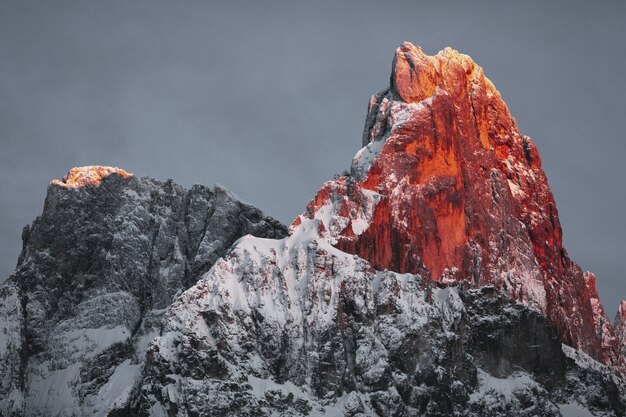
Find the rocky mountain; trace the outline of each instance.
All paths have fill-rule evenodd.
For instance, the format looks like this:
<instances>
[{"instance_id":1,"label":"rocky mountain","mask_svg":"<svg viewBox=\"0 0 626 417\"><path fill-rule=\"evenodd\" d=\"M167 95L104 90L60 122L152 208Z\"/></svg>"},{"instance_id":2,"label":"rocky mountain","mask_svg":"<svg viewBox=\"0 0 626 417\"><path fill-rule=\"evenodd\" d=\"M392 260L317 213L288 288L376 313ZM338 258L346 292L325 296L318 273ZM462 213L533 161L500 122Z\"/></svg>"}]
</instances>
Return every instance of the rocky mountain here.
<instances>
[{"instance_id":1,"label":"rocky mountain","mask_svg":"<svg viewBox=\"0 0 626 417\"><path fill-rule=\"evenodd\" d=\"M558 214L535 144L520 133L501 96L472 59L449 48L431 57L407 42L396 50L389 88L370 99L362 144L348 174L325 183L302 215L287 229L220 187L185 190L170 181L163 183L108 167L79 167L51 184L42 216L24 231L24 247L15 272L0 290L0 415L23 416L561 416L626 416L625 303L612 325L601 307L594 274L581 271L563 248Z\"/></svg>"},{"instance_id":2,"label":"rocky mountain","mask_svg":"<svg viewBox=\"0 0 626 417\"><path fill-rule=\"evenodd\" d=\"M448 48L433 57L425 55L419 47L405 42L395 53L390 88L371 97L361 150L353 161L351 175L327 182L309 206L305 217L323 219L328 239L341 250L361 256L378 269L415 273L444 284L467 280L471 286L492 285L548 317L565 343L580 349L606 364L625 367L616 337L598 299L595 275L584 272L570 259L562 243L562 233L556 206L546 178L536 146L530 138L519 133L516 123L497 90L471 58Z\"/></svg>"},{"instance_id":3,"label":"rocky mountain","mask_svg":"<svg viewBox=\"0 0 626 417\"><path fill-rule=\"evenodd\" d=\"M363 258L340 251L319 235L324 223L318 219L303 219L284 240L274 240L245 237L195 285L179 297L166 314L162 334L150 345L141 389L134 413L143 416L550 416L592 415L621 417L626 411L626 385L616 372L578 350L562 344L554 326L543 315L508 297L492 285L474 289L459 286L440 288L421 275L377 270Z\"/></svg>"},{"instance_id":4,"label":"rocky mountain","mask_svg":"<svg viewBox=\"0 0 626 417\"><path fill-rule=\"evenodd\" d=\"M254 207L242 202L223 187L193 186L189 191L170 181L162 182L147 178L138 178L122 170L108 167L73 168L62 181L55 180L49 187L42 215L23 231L23 247L16 270L0 290L0 349L0 415L59 416L106 415L127 404L140 379L148 344L159 334L161 317L175 298L198 280L230 247L237 239L246 234L269 238L280 238L286 235L286 228Z\"/></svg>"}]
</instances>

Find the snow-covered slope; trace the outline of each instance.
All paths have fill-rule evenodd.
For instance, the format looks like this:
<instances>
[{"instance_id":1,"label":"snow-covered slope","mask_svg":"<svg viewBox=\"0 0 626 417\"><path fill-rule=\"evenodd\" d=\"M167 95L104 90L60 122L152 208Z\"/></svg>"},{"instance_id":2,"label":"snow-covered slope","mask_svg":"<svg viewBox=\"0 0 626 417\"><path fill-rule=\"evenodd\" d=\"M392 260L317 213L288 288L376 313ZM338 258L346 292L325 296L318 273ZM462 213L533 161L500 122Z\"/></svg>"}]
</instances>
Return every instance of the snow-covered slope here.
<instances>
[{"instance_id":1,"label":"snow-covered slope","mask_svg":"<svg viewBox=\"0 0 626 417\"><path fill-rule=\"evenodd\" d=\"M304 219L286 239L274 240L246 236L195 285L180 296L166 314L162 333L150 346L136 413L147 416L419 416L560 416L560 410L581 409L598 415L619 416L626 404L625 384L610 369L588 357L578 363L564 355L558 334L543 315L502 295L493 286L474 289L459 287L436 288L418 275L375 270L365 259L339 251L318 234L325 227L320 219Z\"/></svg>"},{"instance_id":2,"label":"snow-covered slope","mask_svg":"<svg viewBox=\"0 0 626 417\"><path fill-rule=\"evenodd\" d=\"M546 177L538 150L532 139L522 134L501 95L479 66L468 56L447 48L433 56L426 55L420 47L405 42L395 51L389 88L371 98L363 136L363 148L355 155L350 174L326 182L307 208L304 217L323 219L327 228L326 235L338 249L361 256L379 269L416 273L442 283L469 282L472 286L492 285L548 317L564 341L608 365L626 369L615 332L598 299L595 275L584 272L568 255L563 245L558 211Z\"/></svg>"}]
</instances>

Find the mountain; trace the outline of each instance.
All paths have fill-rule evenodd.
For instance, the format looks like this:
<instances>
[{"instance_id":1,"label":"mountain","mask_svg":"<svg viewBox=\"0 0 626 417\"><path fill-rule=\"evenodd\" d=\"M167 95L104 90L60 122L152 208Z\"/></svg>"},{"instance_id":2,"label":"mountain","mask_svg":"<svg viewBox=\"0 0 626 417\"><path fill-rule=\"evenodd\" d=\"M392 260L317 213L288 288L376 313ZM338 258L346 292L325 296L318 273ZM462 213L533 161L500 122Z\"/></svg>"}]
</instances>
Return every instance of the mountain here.
<instances>
[{"instance_id":1,"label":"mountain","mask_svg":"<svg viewBox=\"0 0 626 417\"><path fill-rule=\"evenodd\" d=\"M50 185L43 215L24 231L24 247L15 272L0 290L0 415L24 416L423 416L626 416L625 303L612 325L605 315L596 290L596 277L571 262L563 246L558 213L534 142L520 133L499 93L472 59L449 48L431 57L419 48L406 42L395 52L389 88L371 97L361 146L347 175L328 181L288 229L218 186L183 188L107 167L78 167Z\"/></svg>"},{"instance_id":2,"label":"mountain","mask_svg":"<svg viewBox=\"0 0 626 417\"><path fill-rule=\"evenodd\" d=\"M162 334L150 345L136 413L143 416L419 416L571 416L570 412L593 410L594 415L621 416L626 409L626 385L616 372L561 342L555 327L541 314L507 297L491 285L474 289L458 287L438 288L419 275L376 270L365 259L340 251L319 235L321 220L305 218L284 240L274 240L244 237L199 282L177 299L165 316Z\"/></svg>"},{"instance_id":3,"label":"mountain","mask_svg":"<svg viewBox=\"0 0 626 417\"><path fill-rule=\"evenodd\" d=\"M606 364L625 367L616 337L598 299L595 275L584 272L568 256L562 242L562 232L555 203L546 178L536 146L530 138L519 133L516 123L497 90L471 58L448 48L433 57L425 55L419 47L406 43L396 51L389 89L373 96L370 102L361 150L354 159L350 176L327 182L309 206L305 217L323 219L326 235L338 249L364 257L376 268L418 274L445 285L465 281L471 286L492 285L548 317L565 343L582 350Z\"/></svg>"},{"instance_id":4,"label":"mountain","mask_svg":"<svg viewBox=\"0 0 626 417\"><path fill-rule=\"evenodd\" d=\"M160 331L160 319L175 297L192 285L244 234L277 239L286 235L286 228L254 207L242 202L223 187L193 186L189 191L170 181L162 182L147 178L138 178L122 170L108 167L73 168L62 181L54 180L49 187L42 215L23 231L23 247L16 270L0 290L0 340L0 415L54 416L103 415L127 404L142 372L147 346Z\"/></svg>"}]
</instances>

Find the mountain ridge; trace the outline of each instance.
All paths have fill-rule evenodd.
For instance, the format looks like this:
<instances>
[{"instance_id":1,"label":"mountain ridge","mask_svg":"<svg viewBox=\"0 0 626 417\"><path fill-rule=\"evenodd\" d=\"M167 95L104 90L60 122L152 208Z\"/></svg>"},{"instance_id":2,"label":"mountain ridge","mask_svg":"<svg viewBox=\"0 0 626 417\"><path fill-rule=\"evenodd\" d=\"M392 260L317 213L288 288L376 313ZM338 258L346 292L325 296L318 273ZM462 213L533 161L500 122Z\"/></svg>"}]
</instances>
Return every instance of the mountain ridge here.
<instances>
[{"instance_id":1,"label":"mountain ridge","mask_svg":"<svg viewBox=\"0 0 626 417\"><path fill-rule=\"evenodd\" d=\"M286 228L257 209L236 199L232 193L220 186L211 188L197 185L187 190L170 180L161 182L148 177L136 177L116 168L91 166L72 169L66 178L70 184L51 182L42 214L23 232L23 247L16 270L4 285L4 332L12 335L7 346L0 350L0 367L7 372L0 384L0 407L11 415L74 415L106 413L126 403L143 365L147 344L159 332L161 316L175 297L198 280L219 257L223 256L237 238L246 233L278 238L286 233Z\"/></svg>"},{"instance_id":2,"label":"mountain ridge","mask_svg":"<svg viewBox=\"0 0 626 417\"><path fill-rule=\"evenodd\" d=\"M470 57L448 47L432 57L406 41L396 52L392 66L390 87L371 97L363 138L363 147L353 159L350 176L326 182L304 215L313 218L321 211L334 225L325 224L328 236L341 250L359 255L380 269L421 274L442 283L467 280L474 284L494 284L515 298L548 315L566 342L609 364L626 367L610 322L599 303L594 274L584 272L568 256L562 242L562 233L555 202L542 169L539 153L531 138L520 133L516 122L496 89ZM364 197L352 198L362 190L379 195L364 204ZM603 328L601 341L596 336L596 326ZM369 224L354 229L352 221ZM573 320L572 311L578 312Z\"/></svg>"},{"instance_id":3,"label":"mountain ridge","mask_svg":"<svg viewBox=\"0 0 626 417\"><path fill-rule=\"evenodd\" d=\"M0 290L0 416L280 416L568 416L574 414L621 417L626 414L626 385L623 370L626 341L626 306L623 302L612 325L603 311L593 273L583 273L563 248L558 214L534 142L521 133L496 89L470 57L448 48L432 57L408 42L395 51L389 88L371 97L361 145L348 174L326 182L289 229L220 186L183 188L170 180L163 182L131 174L116 167L74 167L63 180L51 182L42 215L23 233L24 246L15 272Z\"/></svg>"}]
</instances>

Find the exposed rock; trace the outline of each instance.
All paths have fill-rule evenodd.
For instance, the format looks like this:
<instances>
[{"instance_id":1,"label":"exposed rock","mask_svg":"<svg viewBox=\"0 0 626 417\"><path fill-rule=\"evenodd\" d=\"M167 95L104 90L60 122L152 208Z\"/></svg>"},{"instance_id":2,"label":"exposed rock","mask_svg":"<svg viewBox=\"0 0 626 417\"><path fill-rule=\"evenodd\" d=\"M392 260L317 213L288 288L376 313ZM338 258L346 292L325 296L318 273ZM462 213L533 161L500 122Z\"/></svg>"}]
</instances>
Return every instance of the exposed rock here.
<instances>
[{"instance_id":1,"label":"exposed rock","mask_svg":"<svg viewBox=\"0 0 626 417\"><path fill-rule=\"evenodd\" d=\"M126 179L132 177L133 173L129 173L122 169L116 167L102 166L85 166L83 167L74 167L64 176L62 180L53 180L50 184L66 188L79 188L88 185L99 185L102 179L114 173Z\"/></svg>"},{"instance_id":2,"label":"exposed rock","mask_svg":"<svg viewBox=\"0 0 626 417\"><path fill-rule=\"evenodd\" d=\"M25 381L23 358L25 344L24 323L21 304L16 286L10 284L0 285L0 411L0 415L10 417L22 416L23 402L23 389Z\"/></svg>"},{"instance_id":3,"label":"exposed rock","mask_svg":"<svg viewBox=\"0 0 626 417\"><path fill-rule=\"evenodd\" d=\"M194 186L188 191L170 181L164 183L107 167L80 167L50 186L43 213L23 234L24 246L15 272L0 290L0 416L155 416L162 417L235 416L350 416L624 416L626 412L626 383L623 378L626 304L621 306L613 327L608 321L598 298L595 275L583 272L565 253L556 208L534 142L520 134L499 93L470 58L448 48L432 58L407 42L395 52L390 88L371 98L363 135L363 147L353 160L350 175L327 182L289 230L220 187Z\"/></svg>"},{"instance_id":4,"label":"exposed rock","mask_svg":"<svg viewBox=\"0 0 626 417\"><path fill-rule=\"evenodd\" d=\"M139 178L105 167L89 167L70 170L65 185L51 184L42 215L24 231L24 245L16 271L0 290L1 322L9 339L0 346L0 368L3 372L0 384L0 404L17 415L36 416L107 415L108 411L125 408L140 379L148 343L160 332L160 317L177 295L196 282L237 239L246 234L278 239L286 234L286 228L272 218L266 217L257 209L240 201L222 187L193 186L189 191L170 181L164 183L148 178Z\"/></svg>"},{"instance_id":5,"label":"exposed rock","mask_svg":"<svg viewBox=\"0 0 626 417\"><path fill-rule=\"evenodd\" d=\"M371 97L364 135L364 146L352 161L352 175L327 182L309 205L305 217L322 219L326 237L339 249L361 256L378 269L415 273L444 284L467 280L475 286L492 285L548 317L566 343L581 349L604 363L625 367L613 329L598 300L594 277L587 279L578 265L569 259L562 243L562 232L555 203L533 141L519 133L516 122L496 89L470 57L448 48L433 56L425 55L419 47L405 43L395 52L390 89Z\"/></svg>"},{"instance_id":6,"label":"exposed rock","mask_svg":"<svg viewBox=\"0 0 626 417\"><path fill-rule=\"evenodd\" d=\"M367 261L338 250L318 235L321 221L305 219L283 241L247 237L237 242L230 253L172 305L165 317L163 332L150 346L140 396L128 415L161 416L439 416L570 416L565 412L573 408L604 416L622 416L626 401L626 386L614 370L561 343L557 331L543 315L507 297L492 286L472 290L467 286L435 288L418 275L376 271Z\"/></svg>"},{"instance_id":7,"label":"exposed rock","mask_svg":"<svg viewBox=\"0 0 626 417\"><path fill-rule=\"evenodd\" d=\"M616 332L618 338L620 342L622 354L626 357L626 301L622 301L619 306L616 315L614 322L614 328Z\"/></svg>"}]
</instances>

